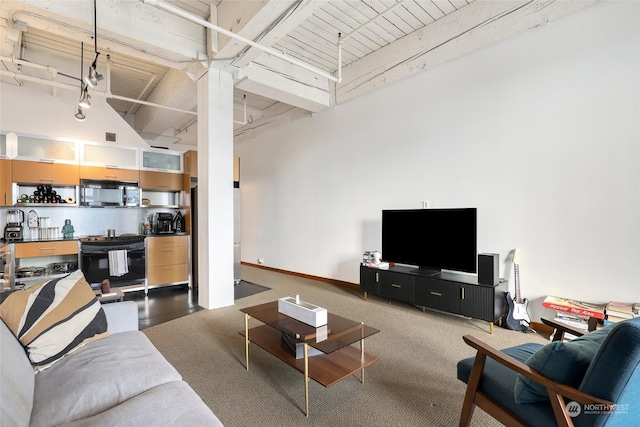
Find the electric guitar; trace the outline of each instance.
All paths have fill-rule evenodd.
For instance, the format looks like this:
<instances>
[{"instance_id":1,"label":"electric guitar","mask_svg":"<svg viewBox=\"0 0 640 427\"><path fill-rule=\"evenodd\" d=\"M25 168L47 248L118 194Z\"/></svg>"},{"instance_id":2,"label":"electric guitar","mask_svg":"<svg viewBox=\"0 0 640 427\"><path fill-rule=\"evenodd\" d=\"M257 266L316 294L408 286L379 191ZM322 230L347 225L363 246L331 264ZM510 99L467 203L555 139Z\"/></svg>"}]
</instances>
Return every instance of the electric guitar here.
<instances>
[{"instance_id":1,"label":"electric guitar","mask_svg":"<svg viewBox=\"0 0 640 427\"><path fill-rule=\"evenodd\" d=\"M521 297L520 290L519 265L520 261L520 250L515 248L513 257L515 284L515 298L512 298L510 292L507 292L506 296L508 307L508 311L506 319L506 324L509 329L519 331L529 331L530 317L528 313L528 300Z\"/></svg>"}]
</instances>

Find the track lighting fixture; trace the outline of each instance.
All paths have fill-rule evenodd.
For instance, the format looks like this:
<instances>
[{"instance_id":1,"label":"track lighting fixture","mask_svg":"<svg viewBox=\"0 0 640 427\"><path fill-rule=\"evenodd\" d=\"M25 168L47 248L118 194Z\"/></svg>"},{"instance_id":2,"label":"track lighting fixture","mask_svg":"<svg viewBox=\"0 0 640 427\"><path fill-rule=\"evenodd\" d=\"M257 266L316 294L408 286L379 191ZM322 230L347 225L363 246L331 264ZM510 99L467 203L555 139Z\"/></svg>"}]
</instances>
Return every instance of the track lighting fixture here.
<instances>
[{"instance_id":1,"label":"track lighting fixture","mask_svg":"<svg viewBox=\"0 0 640 427\"><path fill-rule=\"evenodd\" d=\"M78 106L75 114L75 118L79 121L84 121L86 117L85 115L82 107Z\"/></svg>"},{"instance_id":2,"label":"track lighting fixture","mask_svg":"<svg viewBox=\"0 0 640 427\"><path fill-rule=\"evenodd\" d=\"M90 96L88 93L88 86L83 84L83 88L80 99L78 105L83 108L90 108L91 104L90 103Z\"/></svg>"},{"instance_id":3,"label":"track lighting fixture","mask_svg":"<svg viewBox=\"0 0 640 427\"><path fill-rule=\"evenodd\" d=\"M96 87L98 85L99 81L103 80L103 76L97 72L97 59L100 54L97 49L97 4L96 0L94 0L94 39L95 53L95 57L92 64L89 69L89 74L83 78L88 86L92 87Z\"/></svg>"},{"instance_id":4,"label":"track lighting fixture","mask_svg":"<svg viewBox=\"0 0 640 427\"><path fill-rule=\"evenodd\" d=\"M98 85L99 81L103 80L103 76L97 72L96 65L97 67L97 59L100 53L96 52L96 56L92 64L89 69L89 74L86 76L84 78L85 83L91 87L95 87Z\"/></svg>"}]
</instances>

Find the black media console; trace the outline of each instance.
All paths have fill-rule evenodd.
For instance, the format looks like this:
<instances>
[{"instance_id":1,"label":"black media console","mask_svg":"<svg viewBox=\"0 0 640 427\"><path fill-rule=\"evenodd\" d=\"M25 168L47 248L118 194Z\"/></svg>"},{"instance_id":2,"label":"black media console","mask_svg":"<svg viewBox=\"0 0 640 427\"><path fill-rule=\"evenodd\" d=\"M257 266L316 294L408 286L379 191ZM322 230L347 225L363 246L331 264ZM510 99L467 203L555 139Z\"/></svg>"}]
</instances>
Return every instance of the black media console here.
<instances>
[{"instance_id":1,"label":"black media console","mask_svg":"<svg viewBox=\"0 0 640 427\"><path fill-rule=\"evenodd\" d=\"M431 276L422 275L413 267L396 266L385 269L372 268L361 265L360 270L360 287L366 298L368 293L408 303L414 305L487 321L490 326L490 332L493 333L493 324L501 320L507 312L506 294L507 290L507 283L506 279L500 279L497 286L478 284L477 277L454 273L444 272Z\"/></svg>"}]
</instances>

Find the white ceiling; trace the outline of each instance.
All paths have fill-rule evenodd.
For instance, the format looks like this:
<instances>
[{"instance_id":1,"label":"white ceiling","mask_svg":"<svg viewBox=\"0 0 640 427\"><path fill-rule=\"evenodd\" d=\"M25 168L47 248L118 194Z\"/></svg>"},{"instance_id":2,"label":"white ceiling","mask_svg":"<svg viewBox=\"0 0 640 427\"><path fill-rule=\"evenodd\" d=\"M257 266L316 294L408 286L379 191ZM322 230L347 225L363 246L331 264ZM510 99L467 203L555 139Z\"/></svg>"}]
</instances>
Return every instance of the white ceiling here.
<instances>
[{"instance_id":1,"label":"white ceiling","mask_svg":"<svg viewBox=\"0 0 640 427\"><path fill-rule=\"evenodd\" d=\"M342 83L315 82L319 77L304 70L293 71L291 66L245 44L219 36L219 52L206 53L206 32L203 27L138 0L97 0L98 71L106 75L109 60L111 93L118 97L152 102L183 110L196 111L194 78L205 70L206 62L194 60L211 57L213 66L225 68L238 76L256 66L276 76L254 84L238 84L235 93L235 135L248 135L264 125L274 125L272 118L286 111L309 109L318 111L473 51L591 4L595 1L461 0L353 0L349 1L293 0L248 1L230 0L167 0L163 2L206 20L214 9L218 25L263 45L274 48L323 72L338 75L338 33L342 38ZM0 3L0 55L31 61L45 52L55 68L57 59L79 62L84 41L84 74L94 57L93 0L4 1ZM167 146L183 139L180 131L195 125L195 114L161 114L162 109L108 97L109 104L122 116L133 115L136 130L145 137L170 133L174 138L166 138ZM329 94L329 105L308 103L305 86L317 86L312 89ZM3 59L0 70L28 74L31 70ZM268 87L279 76L286 76L290 81L284 89ZM4 73L0 80L8 84L17 84L20 78ZM14 27L20 30L23 22L27 27L16 43ZM244 124L242 106L246 98L248 123ZM60 78L79 87L79 80ZM137 27L131 31L129 22L130 18ZM72 77L80 77L80 69Z\"/></svg>"}]
</instances>

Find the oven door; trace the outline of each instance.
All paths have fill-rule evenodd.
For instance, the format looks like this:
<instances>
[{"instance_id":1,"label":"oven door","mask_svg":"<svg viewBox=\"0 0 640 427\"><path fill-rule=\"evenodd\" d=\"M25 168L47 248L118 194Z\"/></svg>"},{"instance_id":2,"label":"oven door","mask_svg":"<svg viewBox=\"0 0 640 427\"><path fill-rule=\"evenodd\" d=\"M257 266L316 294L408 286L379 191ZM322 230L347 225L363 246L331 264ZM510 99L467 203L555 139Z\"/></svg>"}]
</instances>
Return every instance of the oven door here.
<instances>
[{"instance_id":1,"label":"oven door","mask_svg":"<svg viewBox=\"0 0 640 427\"><path fill-rule=\"evenodd\" d=\"M104 279L109 279L111 286L115 287L139 284L145 284L145 249L143 248L127 249L127 263L129 272L121 276L111 276L109 267L108 250L91 248L92 249L82 250L82 272L92 288L99 289Z\"/></svg>"}]
</instances>

